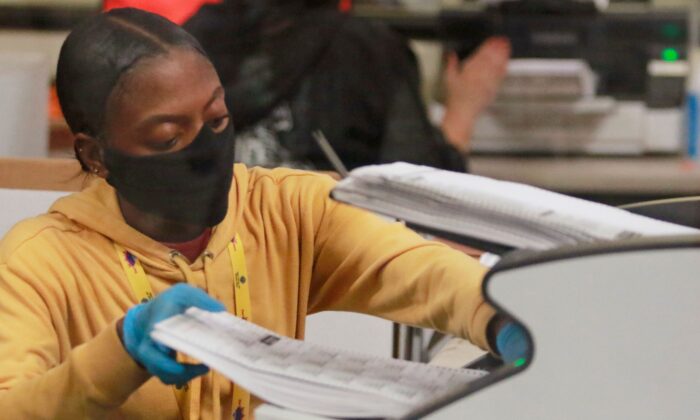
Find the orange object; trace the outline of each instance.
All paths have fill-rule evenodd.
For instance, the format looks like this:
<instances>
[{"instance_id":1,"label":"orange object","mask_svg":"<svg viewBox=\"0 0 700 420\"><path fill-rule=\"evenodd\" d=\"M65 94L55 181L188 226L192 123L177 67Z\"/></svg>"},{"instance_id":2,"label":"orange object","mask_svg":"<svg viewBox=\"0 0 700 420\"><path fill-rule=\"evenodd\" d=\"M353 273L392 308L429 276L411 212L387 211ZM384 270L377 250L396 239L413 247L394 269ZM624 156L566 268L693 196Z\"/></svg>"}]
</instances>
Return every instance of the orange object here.
<instances>
[{"instance_id":1,"label":"orange object","mask_svg":"<svg viewBox=\"0 0 700 420\"><path fill-rule=\"evenodd\" d=\"M63 120L63 116L58 97L55 84L52 84L50 88L49 95L48 117L52 121Z\"/></svg>"},{"instance_id":2,"label":"orange object","mask_svg":"<svg viewBox=\"0 0 700 420\"><path fill-rule=\"evenodd\" d=\"M179 25L183 24L190 18L205 4L215 4L222 3L224 0L105 0L103 4L103 10L106 11L117 8L133 7L151 12L162 16Z\"/></svg>"}]
</instances>

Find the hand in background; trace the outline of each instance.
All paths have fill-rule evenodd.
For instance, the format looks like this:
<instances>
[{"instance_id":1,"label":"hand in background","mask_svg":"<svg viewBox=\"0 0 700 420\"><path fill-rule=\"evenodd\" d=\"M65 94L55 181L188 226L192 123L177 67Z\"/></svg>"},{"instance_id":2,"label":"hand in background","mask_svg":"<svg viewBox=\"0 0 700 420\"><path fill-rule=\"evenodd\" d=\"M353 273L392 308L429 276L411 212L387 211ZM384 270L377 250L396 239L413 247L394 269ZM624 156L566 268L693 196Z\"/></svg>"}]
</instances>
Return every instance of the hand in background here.
<instances>
[{"instance_id":1,"label":"hand in background","mask_svg":"<svg viewBox=\"0 0 700 420\"><path fill-rule=\"evenodd\" d=\"M448 57L444 77L446 96L445 103L445 116L442 123L442 130L447 140L456 148L466 154L469 150L469 145L476 119L495 99L501 84L506 74L508 61L511 53L511 47L507 38L501 37L492 37L485 41L469 58L461 62L455 53L451 53Z\"/></svg>"},{"instance_id":2,"label":"hand in background","mask_svg":"<svg viewBox=\"0 0 700 420\"><path fill-rule=\"evenodd\" d=\"M184 364L176 361L174 351L154 341L150 336L155 324L170 317L183 313L190 307L194 307L213 312L220 312L226 309L224 305L213 299L200 289L184 284L178 284L165 291L152 300L134 307L127 312L121 325L121 335L124 346L133 359L141 365L150 373L158 377L166 384L183 384L198 376L204 374L209 370L205 365Z\"/></svg>"}]
</instances>

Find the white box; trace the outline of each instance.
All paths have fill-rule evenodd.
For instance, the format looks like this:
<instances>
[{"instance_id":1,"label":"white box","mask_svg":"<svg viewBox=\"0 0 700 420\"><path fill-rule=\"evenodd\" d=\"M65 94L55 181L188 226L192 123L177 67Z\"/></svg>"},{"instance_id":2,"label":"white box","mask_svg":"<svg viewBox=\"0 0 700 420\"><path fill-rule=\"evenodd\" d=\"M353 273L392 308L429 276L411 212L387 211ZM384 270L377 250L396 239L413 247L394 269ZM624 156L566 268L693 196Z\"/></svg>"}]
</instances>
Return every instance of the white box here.
<instances>
[{"instance_id":1,"label":"white box","mask_svg":"<svg viewBox=\"0 0 700 420\"><path fill-rule=\"evenodd\" d=\"M40 53L0 52L0 156L27 157L48 157L48 143L49 125L47 112L49 93L49 67L46 55Z\"/></svg>"}]
</instances>

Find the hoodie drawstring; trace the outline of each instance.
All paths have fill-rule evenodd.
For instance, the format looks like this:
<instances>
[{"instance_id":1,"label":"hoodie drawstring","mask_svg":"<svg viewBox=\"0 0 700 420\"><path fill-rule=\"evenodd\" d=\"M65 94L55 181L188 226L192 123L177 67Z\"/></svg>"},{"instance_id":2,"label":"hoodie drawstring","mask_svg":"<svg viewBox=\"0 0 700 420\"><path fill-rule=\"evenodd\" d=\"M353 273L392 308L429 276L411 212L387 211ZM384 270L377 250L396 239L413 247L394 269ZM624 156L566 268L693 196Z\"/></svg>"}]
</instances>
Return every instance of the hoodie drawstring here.
<instances>
[{"instance_id":1,"label":"hoodie drawstring","mask_svg":"<svg viewBox=\"0 0 700 420\"><path fill-rule=\"evenodd\" d=\"M219 375L216 373L212 373L212 392L213 418L223 418L222 413L221 401L219 397L221 394L221 385ZM201 258L202 258L204 278L207 289L209 288L208 274L211 270L211 266L215 255L210 250L205 250L202 254Z\"/></svg>"},{"instance_id":2,"label":"hoodie drawstring","mask_svg":"<svg viewBox=\"0 0 700 420\"><path fill-rule=\"evenodd\" d=\"M172 263L176 265L183 275L186 283L195 285L194 280L194 275L186 259L180 252L175 250L171 250L169 256Z\"/></svg>"},{"instance_id":3,"label":"hoodie drawstring","mask_svg":"<svg viewBox=\"0 0 700 420\"><path fill-rule=\"evenodd\" d=\"M184 419L198 419L200 414L200 399L202 379L201 377L192 380L189 385L186 408L187 413L181 413ZM172 263L179 269L183 276L186 283L195 286L197 286L194 280L194 274L191 269L187 260L179 251L171 250L169 256ZM186 356L184 362L193 363L191 362L195 361Z\"/></svg>"}]
</instances>

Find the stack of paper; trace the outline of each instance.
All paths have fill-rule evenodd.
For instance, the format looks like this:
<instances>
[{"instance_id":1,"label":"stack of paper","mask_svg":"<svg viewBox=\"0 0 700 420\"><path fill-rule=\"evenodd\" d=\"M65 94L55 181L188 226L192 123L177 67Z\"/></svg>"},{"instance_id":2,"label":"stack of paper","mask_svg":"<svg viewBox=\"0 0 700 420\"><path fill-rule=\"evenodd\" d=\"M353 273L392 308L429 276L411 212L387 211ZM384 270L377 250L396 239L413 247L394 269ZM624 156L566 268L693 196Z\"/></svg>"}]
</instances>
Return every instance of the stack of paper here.
<instances>
[{"instance_id":1,"label":"stack of paper","mask_svg":"<svg viewBox=\"0 0 700 420\"><path fill-rule=\"evenodd\" d=\"M596 91L596 76L589 66L584 60L570 59L514 59L509 62L508 66L507 75L499 91L499 101L545 100L567 100L589 98L594 98Z\"/></svg>"},{"instance_id":2,"label":"stack of paper","mask_svg":"<svg viewBox=\"0 0 700 420\"><path fill-rule=\"evenodd\" d=\"M698 230L639 216L620 209L516 183L500 181L484 177L447 171L404 163L363 167L352 171L349 177L339 182L332 193L333 199L406 221L418 229L423 228L449 233L515 248L547 249L562 245L648 236L698 234Z\"/></svg>"},{"instance_id":3,"label":"stack of paper","mask_svg":"<svg viewBox=\"0 0 700 420\"><path fill-rule=\"evenodd\" d=\"M280 336L225 312L211 313L192 308L185 313L157 324L152 335L155 340L201 361L264 400L290 409L324 416L361 418L376 417L399 417L414 408L439 397L484 375L482 371L463 369L450 369L391 359L382 359L328 348Z\"/></svg>"}]
</instances>

